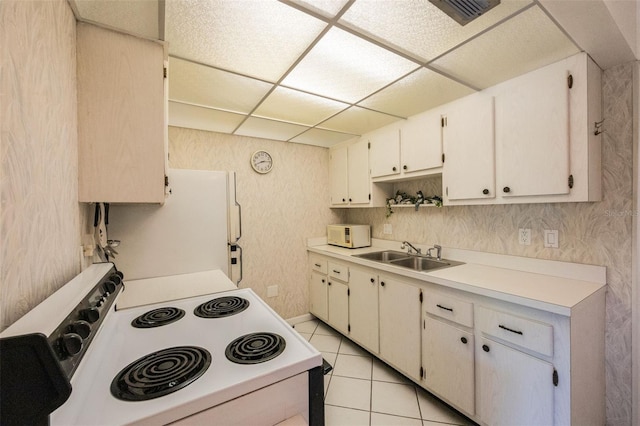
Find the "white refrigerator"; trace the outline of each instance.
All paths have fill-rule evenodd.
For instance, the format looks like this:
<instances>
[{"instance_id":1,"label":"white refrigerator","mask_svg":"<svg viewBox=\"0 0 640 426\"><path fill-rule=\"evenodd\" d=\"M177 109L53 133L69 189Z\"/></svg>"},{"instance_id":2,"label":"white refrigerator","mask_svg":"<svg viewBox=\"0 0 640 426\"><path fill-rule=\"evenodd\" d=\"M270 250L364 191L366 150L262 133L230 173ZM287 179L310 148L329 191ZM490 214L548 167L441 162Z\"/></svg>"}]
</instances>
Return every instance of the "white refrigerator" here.
<instances>
[{"instance_id":1,"label":"white refrigerator","mask_svg":"<svg viewBox=\"0 0 640 426\"><path fill-rule=\"evenodd\" d=\"M109 240L120 240L114 262L119 270L123 272L127 281L201 273L209 271L222 271L236 286L242 279L242 248L237 244L241 236L241 207L236 198L236 180L234 172L175 169L169 169L167 173L169 180L169 192L164 205L114 204L110 205L107 232Z\"/></svg>"}]
</instances>

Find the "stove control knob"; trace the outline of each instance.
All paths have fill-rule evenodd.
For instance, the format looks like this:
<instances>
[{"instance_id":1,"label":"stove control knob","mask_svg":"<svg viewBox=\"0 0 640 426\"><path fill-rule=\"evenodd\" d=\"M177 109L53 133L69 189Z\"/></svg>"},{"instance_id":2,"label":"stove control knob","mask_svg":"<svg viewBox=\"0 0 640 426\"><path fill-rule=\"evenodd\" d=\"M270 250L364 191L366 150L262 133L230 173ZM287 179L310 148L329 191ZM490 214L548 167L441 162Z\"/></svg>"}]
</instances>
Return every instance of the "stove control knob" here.
<instances>
[{"instance_id":1,"label":"stove control knob","mask_svg":"<svg viewBox=\"0 0 640 426\"><path fill-rule=\"evenodd\" d=\"M104 291L110 294L116 291L116 284L114 281L108 280L110 281L106 281L103 285L103 289L106 290Z\"/></svg>"},{"instance_id":2,"label":"stove control knob","mask_svg":"<svg viewBox=\"0 0 640 426\"><path fill-rule=\"evenodd\" d=\"M61 350L65 356L72 356L77 354L81 351L82 347L82 338L78 334L72 333L68 333L60 337L59 341Z\"/></svg>"},{"instance_id":3,"label":"stove control knob","mask_svg":"<svg viewBox=\"0 0 640 426\"><path fill-rule=\"evenodd\" d=\"M90 334L91 330L91 325L87 321L79 320L74 322L70 325L69 330L73 333L79 335L82 339L86 339Z\"/></svg>"},{"instance_id":4,"label":"stove control knob","mask_svg":"<svg viewBox=\"0 0 640 426\"><path fill-rule=\"evenodd\" d=\"M98 309L94 307L90 307L90 308L83 309L80 311L80 315L83 319L89 323L93 323L97 321L99 319L100 315L99 311Z\"/></svg>"},{"instance_id":5,"label":"stove control knob","mask_svg":"<svg viewBox=\"0 0 640 426\"><path fill-rule=\"evenodd\" d=\"M120 275L116 273L115 273L110 276L109 275L109 280L116 284L116 285L120 285L122 283L122 279Z\"/></svg>"}]
</instances>

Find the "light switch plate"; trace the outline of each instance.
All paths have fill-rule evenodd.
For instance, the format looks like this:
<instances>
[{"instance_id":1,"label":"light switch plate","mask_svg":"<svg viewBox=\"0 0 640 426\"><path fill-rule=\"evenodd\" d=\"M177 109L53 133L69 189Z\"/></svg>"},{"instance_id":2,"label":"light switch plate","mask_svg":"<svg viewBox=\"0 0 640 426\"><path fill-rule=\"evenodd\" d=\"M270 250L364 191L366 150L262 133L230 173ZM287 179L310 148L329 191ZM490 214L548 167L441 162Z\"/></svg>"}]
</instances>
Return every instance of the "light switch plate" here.
<instances>
[{"instance_id":1,"label":"light switch plate","mask_svg":"<svg viewBox=\"0 0 640 426\"><path fill-rule=\"evenodd\" d=\"M268 286L267 289L267 297L269 298L278 296L278 286L276 285L272 285L274 286Z\"/></svg>"},{"instance_id":2,"label":"light switch plate","mask_svg":"<svg viewBox=\"0 0 640 426\"><path fill-rule=\"evenodd\" d=\"M383 233L388 235L392 234L392 225L390 224L384 224L383 227Z\"/></svg>"},{"instance_id":3,"label":"light switch plate","mask_svg":"<svg viewBox=\"0 0 640 426\"><path fill-rule=\"evenodd\" d=\"M559 247L558 242L558 230L544 230L544 247L549 248L557 248Z\"/></svg>"}]
</instances>

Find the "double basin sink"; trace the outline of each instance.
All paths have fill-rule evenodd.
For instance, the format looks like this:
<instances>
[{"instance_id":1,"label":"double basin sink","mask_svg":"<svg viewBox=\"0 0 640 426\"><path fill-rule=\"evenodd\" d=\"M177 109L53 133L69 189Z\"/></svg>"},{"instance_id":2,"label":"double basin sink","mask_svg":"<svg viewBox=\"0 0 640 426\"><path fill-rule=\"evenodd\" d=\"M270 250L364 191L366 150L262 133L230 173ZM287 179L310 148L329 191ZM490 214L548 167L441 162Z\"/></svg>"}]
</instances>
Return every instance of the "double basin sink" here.
<instances>
[{"instance_id":1,"label":"double basin sink","mask_svg":"<svg viewBox=\"0 0 640 426\"><path fill-rule=\"evenodd\" d=\"M464 263L443 259L441 260L431 257L390 250L384 250L386 251L381 251L355 255L352 256L387 264L401 267L416 271L429 271L463 264Z\"/></svg>"}]
</instances>

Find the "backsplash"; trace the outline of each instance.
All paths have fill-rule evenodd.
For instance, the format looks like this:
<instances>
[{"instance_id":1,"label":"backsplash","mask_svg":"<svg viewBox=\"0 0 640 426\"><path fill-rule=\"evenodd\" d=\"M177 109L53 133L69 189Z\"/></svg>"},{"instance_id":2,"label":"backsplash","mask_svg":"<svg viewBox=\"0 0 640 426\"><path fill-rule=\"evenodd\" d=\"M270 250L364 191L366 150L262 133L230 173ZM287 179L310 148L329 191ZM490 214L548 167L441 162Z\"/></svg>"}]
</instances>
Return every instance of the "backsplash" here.
<instances>
[{"instance_id":1,"label":"backsplash","mask_svg":"<svg viewBox=\"0 0 640 426\"><path fill-rule=\"evenodd\" d=\"M607 425L631 425L631 312L632 216L638 212L632 212L632 141L632 63L605 70L603 77L603 110L605 129L602 142L603 201L595 203L572 203L513 205L434 207L421 208L417 213L413 208L396 208L390 218L385 218L385 208L348 210L347 222L372 224L372 236L380 239L403 240L424 244L504 254L607 266L608 289L606 301L606 377ZM396 184L394 188L411 194L420 189L427 195L432 195L424 189L436 191L441 185L440 177L426 180ZM546 228L559 230L559 249L543 248L543 232ZM530 246L518 245L517 234L519 228L530 228L532 236ZM384 223L392 224L393 235L382 234Z\"/></svg>"},{"instance_id":2,"label":"backsplash","mask_svg":"<svg viewBox=\"0 0 640 426\"><path fill-rule=\"evenodd\" d=\"M77 187L77 128L75 19L67 1L4 1L0 2L0 40L2 55L0 96L2 100L1 195L0 230L2 237L0 248L0 331L7 327L80 272L80 233L87 228L88 206L78 204Z\"/></svg>"},{"instance_id":3,"label":"backsplash","mask_svg":"<svg viewBox=\"0 0 640 426\"><path fill-rule=\"evenodd\" d=\"M174 127L169 127L169 167L208 170L234 170L237 175L237 198L242 207L242 225L243 235L239 243L243 249L244 278L239 286L251 288L285 319L308 313L308 278L305 237L325 235L327 223L340 223L342 212L328 209L329 202L328 185L328 150L320 147ZM273 171L262 176L252 170L249 156L258 149L264 149L272 154L274 161ZM267 287L278 285L278 297L267 298Z\"/></svg>"}]
</instances>

